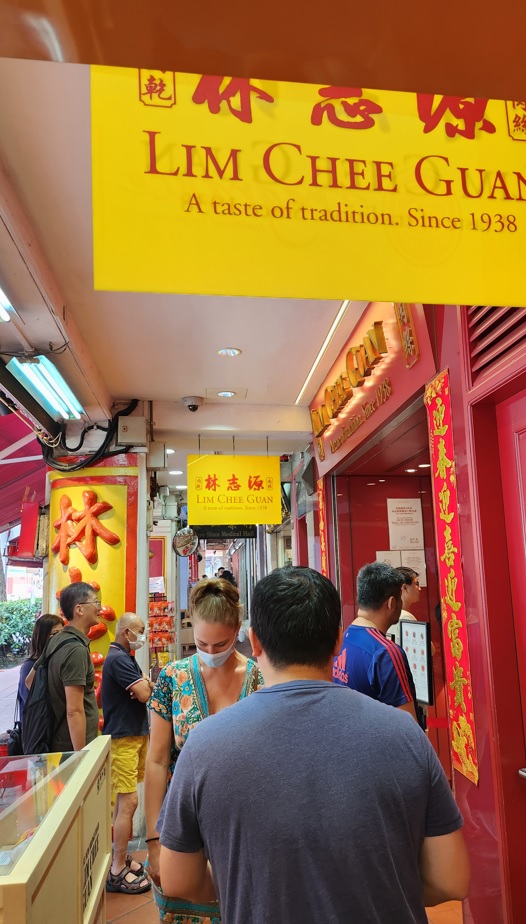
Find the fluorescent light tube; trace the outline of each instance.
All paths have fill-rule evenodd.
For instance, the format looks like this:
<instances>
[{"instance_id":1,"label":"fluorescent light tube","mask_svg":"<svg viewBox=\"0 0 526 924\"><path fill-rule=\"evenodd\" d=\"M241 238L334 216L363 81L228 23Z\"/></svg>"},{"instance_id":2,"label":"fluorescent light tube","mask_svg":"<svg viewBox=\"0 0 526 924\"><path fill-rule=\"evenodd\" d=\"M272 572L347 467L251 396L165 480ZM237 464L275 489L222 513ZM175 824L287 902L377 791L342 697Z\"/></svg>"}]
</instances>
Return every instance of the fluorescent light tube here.
<instances>
[{"instance_id":1,"label":"fluorescent light tube","mask_svg":"<svg viewBox=\"0 0 526 924\"><path fill-rule=\"evenodd\" d=\"M84 412L76 397L51 361L45 356L33 357L38 362L21 362L16 358L11 359L6 367L45 410L56 419L62 418L64 420L79 419Z\"/></svg>"}]
</instances>

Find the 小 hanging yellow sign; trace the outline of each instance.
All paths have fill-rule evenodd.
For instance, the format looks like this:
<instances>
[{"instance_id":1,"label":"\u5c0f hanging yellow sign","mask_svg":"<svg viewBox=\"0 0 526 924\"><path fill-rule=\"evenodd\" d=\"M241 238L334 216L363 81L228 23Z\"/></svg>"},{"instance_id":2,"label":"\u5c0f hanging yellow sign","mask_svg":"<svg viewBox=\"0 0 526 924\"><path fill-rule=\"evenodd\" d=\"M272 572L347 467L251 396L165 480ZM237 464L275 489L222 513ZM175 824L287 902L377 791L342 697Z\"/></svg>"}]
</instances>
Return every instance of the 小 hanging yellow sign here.
<instances>
[{"instance_id":1,"label":"\u5c0f hanging yellow sign","mask_svg":"<svg viewBox=\"0 0 526 924\"><path fill-rule=\"evenodd\" d=\"M526 102L465 98L337 86L324 86L95 66L91 68L94 255L96 289L251 296L481 304L526 304L521 268L526 247Z\"/></svg>"}]
</instances>

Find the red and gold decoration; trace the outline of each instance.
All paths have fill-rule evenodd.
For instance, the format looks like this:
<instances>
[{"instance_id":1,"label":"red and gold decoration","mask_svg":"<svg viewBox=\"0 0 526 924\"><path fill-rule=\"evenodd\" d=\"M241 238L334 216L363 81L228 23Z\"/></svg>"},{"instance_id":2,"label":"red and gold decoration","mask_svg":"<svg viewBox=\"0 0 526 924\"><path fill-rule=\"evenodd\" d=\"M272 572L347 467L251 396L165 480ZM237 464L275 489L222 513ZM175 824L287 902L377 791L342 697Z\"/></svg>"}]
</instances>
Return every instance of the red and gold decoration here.
<instances>
[{"instance_id":1,"label":"red and gold decoration","mask_svg":"<svg viewBox=\"0 0 526 924\"><path fill-rule=\"evenodd\" d=\"M428 413L431 467L438 556L439 584L441 601L447 690L448 695L453 767L477 785L479 778L468 645L458 510L448 370L444 370L427 385L424 398Z\"/></svg>"},{"instance_id":2,"label":"red and gold decoration","mask_svg":"<svg viewBox=\"0 0 526 924\"><path fill-rule=\"evenodd\" d=\"M318 508L319 524L320 554L320 564L322 576L328 576L327 555L326 513L325 504L324 478L320 478L317 482Z\"/></svg>"},{"instance_id":3,"label":"red and gold decoration","mask_svg":"<svg viewBox=\"0 0 526 924\"><path fill-rule=\"evenodd\" d=\"M138 479L137 456L121 454L70 474L54 471L49 473L51 530L49 560L49 600L58 599L62 590L67 584L82 581L88 582L100 597L102 605L98 622L89 632L92 660L96 670L96 692L99 702L101 671L110 643L114 637L117 614L136 610L137 526Z\"/></svg>"}]
</instances>

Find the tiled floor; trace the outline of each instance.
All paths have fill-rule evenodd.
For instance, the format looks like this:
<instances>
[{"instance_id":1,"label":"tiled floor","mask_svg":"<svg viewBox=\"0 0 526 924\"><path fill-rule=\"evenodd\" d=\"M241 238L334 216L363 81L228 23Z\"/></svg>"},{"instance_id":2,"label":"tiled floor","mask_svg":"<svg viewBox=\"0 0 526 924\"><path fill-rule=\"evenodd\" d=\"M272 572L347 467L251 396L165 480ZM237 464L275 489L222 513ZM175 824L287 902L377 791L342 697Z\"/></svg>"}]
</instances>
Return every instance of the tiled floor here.
<instances>
[{"instance_id":1,"label":"tiled floor","mask_svg":"<svg viewBox=\"0 0 526 924\"><path fill-rule=\"evenodd\" d=\"M107 894L107 924L159 924L159 919L151 892L147 892L140 895L134 896L110 893ZM461 924L463 919L461 902L449 902L428 910L428 916L429 924ZM137 852L133 855L139 859L144 860L144 852Z\"/></svg>"}]
</instances>

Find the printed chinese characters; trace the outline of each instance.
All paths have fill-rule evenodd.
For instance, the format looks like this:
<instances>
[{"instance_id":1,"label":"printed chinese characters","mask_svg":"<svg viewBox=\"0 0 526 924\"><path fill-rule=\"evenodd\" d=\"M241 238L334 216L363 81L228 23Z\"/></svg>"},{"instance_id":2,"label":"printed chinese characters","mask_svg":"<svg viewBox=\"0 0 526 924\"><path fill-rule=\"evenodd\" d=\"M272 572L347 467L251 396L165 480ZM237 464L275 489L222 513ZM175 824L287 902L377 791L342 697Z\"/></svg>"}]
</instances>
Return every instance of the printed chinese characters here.
<instances>
[{"instance_id":1,"label":"printed chinese characters","mask_svg":"<svg viewBox=\"0 0 526 924\"><path fill-rule=\"evenodd\" d=\"M362 89L337 86L330 86L319 89L318 93L322 100L314 105L311 117L311 123L317 126L322 125L324 114L330 123L340 128L355 129L367 129L376 125L373 116L382 113L383 109L378 103L362 97ZM341 107L346 117L345 119L338 115L337 106Z\"/></svg>"},{"instance_id":2,"label":"printed chinese characters","mask_svg":"<svg viewBox=\"0 0 526 924\"><path fill-rule=\"evenodd\" d=\"M417 98L417 105L419 118L424 124L424 133L433 132L444 118L446 135L450 138L460 135L473 141L477 129L491 134L496 132L495 125L489 120L484 117L488 99L474 99L445 96L439 100L434 110L433 109L435 98L434 94L426 94L418 93ZM458 124L463 122L463 126ZM449 116L449 120L445 117Z\"/></svg>"}]
</instances>

